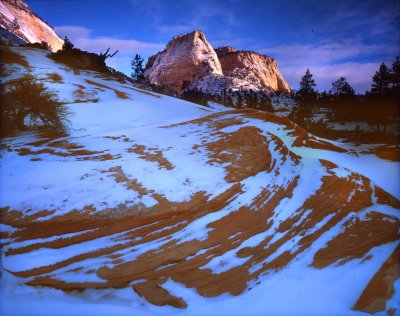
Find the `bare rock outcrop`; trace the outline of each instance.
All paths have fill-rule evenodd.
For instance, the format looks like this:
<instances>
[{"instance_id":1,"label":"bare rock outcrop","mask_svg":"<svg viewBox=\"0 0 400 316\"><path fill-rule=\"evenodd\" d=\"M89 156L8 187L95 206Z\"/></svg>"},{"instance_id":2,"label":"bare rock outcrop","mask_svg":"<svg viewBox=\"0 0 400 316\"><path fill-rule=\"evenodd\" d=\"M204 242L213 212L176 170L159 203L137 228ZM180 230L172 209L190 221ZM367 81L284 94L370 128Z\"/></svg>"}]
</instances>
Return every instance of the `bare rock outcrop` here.
<instances>
[{"instance_id":1,"label":"bare rock outcrop","mask_svg":"<svg viewBox=\"0 0 400 316\"><path fill-rule=\"evenodd\" d=\"M212 47L205 38L204 34L197 30L189 34L177 36L172 39L168 44L165 50L149 58L144 75L150 83L159 86L165 87L175 92L179 93L194 80L212 74L222 76L222 69L216 53Z\"/></svg>"},{"instance_id":2,"label":"bare rock outcrop","mask_svg":"<svg viewBox=\"0 0 400 316\"><path fill-rule=\"evenodd\" d=\"M52 27L51 27L37 15L29 9L29 7L21 0L0 0L0 27L28 43L43 42L47 42L53 51L56 51L62 48L63 40L57 35Z\"/></svg>"},{"instance_id":3,"label":"bare rock outcrop","mask_svg":"<svg viewBox=\"0 0 400 316\"><path fill-rule=\"evenodd\" d=\"M217 49L217 53L225 76L240 79L248 82L260 89L264 88L268 88L278 92L290 92L290 88L279 71L277 63L273 58L250 51L237 51L228 47L221 49Z\"/></svg>"},{"instance_id":4,"label":"bare rock outcrop","mask_svg":"<svg viewBox=\"0 0 400 316\"><path fill-rule=\"evenodd\" d=\"M212 94L218 94L223 91L232 90L272 91L286 93L291 91L288 85L280 73L276 61L270 57L247 51L239 51L231 47L222 47L214 50L202 32L197 30L191 33L174 37L168 44L166 49L149 58L144 75L151 84L179 93L186 89L193 89Z\"/></svg>"},{"instance_id":5,"label":"bare rock outcrop","mask_svg":"<svg viewBox=\"0 0 400 316\"><path fill-rule=\"evenodd\" d=\"M230 53L233 53L237 51L235 48L228 46L222 46L224 47L220 47L216 49L215 48L215 53L216 51L218 57L221 58L221 57L226 55Z\"/></svg>"}]
</instances>

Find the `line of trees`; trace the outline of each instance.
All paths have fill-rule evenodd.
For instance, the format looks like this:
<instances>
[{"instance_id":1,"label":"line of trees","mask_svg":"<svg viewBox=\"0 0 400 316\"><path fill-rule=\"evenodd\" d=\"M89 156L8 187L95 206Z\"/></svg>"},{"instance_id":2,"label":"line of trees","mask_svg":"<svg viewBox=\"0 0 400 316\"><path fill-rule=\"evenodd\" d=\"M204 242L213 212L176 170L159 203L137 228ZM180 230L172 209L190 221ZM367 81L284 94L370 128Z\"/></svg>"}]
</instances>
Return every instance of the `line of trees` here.
<instances>
[{"instance_id":1,"label":"line of trees","mask_svg":"<svg viewBox=\"0 0 400 316\"><path fill-rule=\"evenodd\" d=\"M329 114L330 119L337 122L356 121L363 121L376 126L376 132L386 132L389 123L399 123L400 81L400 60L398 56L389 68L384 62L380 66L373 76L371 89L363 95L355 93L354 89L345 77L342 76L336 80L332 82L332 87L329 91L325 91L320 93L315 90L316 83L311 72L308 68L300 81L298 90L295 95L297 103L289 117L299 124L307 128L311 128L315 121L314 114L324 108Z\"/></svg>"},{"instance_id":2,"label":"line of trees","mask_svg":"<svg viewBox=\"0 0 400 316\"><path fill-rule=\"evenodd\" d=\"M211 94L205 93L200 90L196 88L190 89L185 89L179 97L183 99L195 103L207 106L209 102L213 102L229 107L233 107L237 109L250 108L264 111L273 112L272 102L268 92L261 91L245 90L231 90L233 89L224 90L218 94Z\"/></svg>"},{"instance_id":3,"label":"line of trees","mask_svg":"<svg viewBox=\"0 0 400 316\"><path fill-rule=\"evenodd\" d=\"M390 98L395 97L400 99L400 58L397 57L390 68L384 63L381 64L379 68L372 77L372 89L366 92L366 96L372 96ZM308 99L312 99L317 97L319 93L315 90L316 84L314 79L309 69L308 68L302 77L299 84L300 88L296 94L297 98ZM355 92L345 77L341 77L332 83L332 88L328 93L337 97L351 97L355 96Z\"/></svg>"}]
</instances>

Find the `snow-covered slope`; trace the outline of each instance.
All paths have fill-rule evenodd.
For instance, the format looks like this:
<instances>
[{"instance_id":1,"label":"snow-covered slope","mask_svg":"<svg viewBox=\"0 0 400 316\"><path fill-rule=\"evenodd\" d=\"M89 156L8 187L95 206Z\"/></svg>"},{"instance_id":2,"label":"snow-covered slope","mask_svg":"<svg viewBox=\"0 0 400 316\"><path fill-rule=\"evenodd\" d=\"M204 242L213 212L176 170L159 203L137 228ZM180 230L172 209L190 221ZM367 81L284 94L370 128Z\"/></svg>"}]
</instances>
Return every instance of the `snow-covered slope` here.
<instances>
[{"instance_id":1,"label":"snow-covered slope","mask_svg":"<svg viewBox=\"0 0 400 316\"><path fill-rule=\"evenodd\" d=\"M43 42L43 41L48 43L53 51L56 51L62 48L63 42L51 27L33 12L29 8L24 2L23 0L0 0L0 27L20 38L27 43Z\"/></svg>"},{"instance_id":2,"label":"snow-covered slope","mask_svg":"<svg viewBox=\"0 0 400 316\"><path fill-rule=\"evenodd\" d=\"M284 118L263 112L204 107L137 88L99 73L73 70L49 60L43 51L18 47L34 71L67 102L73 114L70 135L26 132L2 140L0 187L2 246L1 315L159 315L361 315L368 311L383 315L398 308L398 238L400 198L398 181L399 163L360 153L348 145L330 142L313 136ZM19 65L6 65L7 81L20 76L29 70ZM57 73L63 78L55 83L47 73Z\"/></svg>"}]
</instances>

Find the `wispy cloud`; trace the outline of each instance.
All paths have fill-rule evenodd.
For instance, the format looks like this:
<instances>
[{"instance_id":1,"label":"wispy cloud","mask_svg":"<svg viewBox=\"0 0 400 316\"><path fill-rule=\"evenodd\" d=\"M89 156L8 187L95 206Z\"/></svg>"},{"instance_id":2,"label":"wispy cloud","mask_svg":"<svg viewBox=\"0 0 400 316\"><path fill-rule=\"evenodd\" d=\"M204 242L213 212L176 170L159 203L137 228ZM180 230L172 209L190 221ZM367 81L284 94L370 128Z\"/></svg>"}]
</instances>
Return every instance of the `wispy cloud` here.
<instances>
[{"instance_id":1,"label":"wispy cloud","mask_svg":"<svg viewBox=\"0 0 400 316\"><path fill-rule=\"evenodd\" d=\"M351 85L359 92L362 92L370 88L372 81L372 76L379 67L379 63L361 63L353 62L351 63L347 63L331 65L313 65L308 67L313 75L319 90L329 90L332 86L332 82L342 76L346 77ZM293 66L283 67L279 67L284 77L288 82L291 87L297 89L299 81L302 75L304 75L305 67Z\"/></svg>"},{"instance_id":2,"label":"wispy cloud","mask_svg":"<svg viewBox=\"0 0 400 316\"><path fill-rule=\"evenodd\" d=\"M398 26L400 22L400 2L396 0L381 1L377 0L362 1L356 0L338 0L328 2L324 1L318 2L309 0L305 0L288 8L288 15L296 18L293 29L290 33L291 42L282 41L260 49L259 45L256 50L275 58L279 63L280 69L292 87L296 87L306 69L309 68L313 73L320 90L331 89L331 82L335 80L340 76L346 76L360 93L370 88L372 76L382 62L391 63L396 56L400 55L400 30Z\"/></svg>"},{"instance_id":3,"label":"wispy cloud","mask_svg":"<svg viewBox=\"0 0 400 316\"><path fill-rule=\"evenodd\" d=\"M55 27L56 32L62 37L67 36L73 43L78 48L92 52L99 53L104 51L109 47L113 52L119 49L119 53L112 58L107 60L109 66L113 67L121 71L128 73L130 72L130 62L135 54L139 53L144 57L148 57L163 49L166 44L140 41L133 39L122 39L104 36L98 36L96 37L91 35L91 29L80 26L67 25L69 26L61 26Z\"/></svg>"},{"instance_id":4,"label":"wispy cloud","mask_svg":"<svg viewBox=\"0 0 400 316\"><path fill-rule=\"evenodd\" d=\"M384 58L392 57L398 53L398 46L394 45L375 45L356 43L349 41L343 41L341 42L334 42L318 45L313 44L297 45L287 45L267 48L259 50L262 52L274 56L283 61L292 65L318 65L331 64L344 61L352 58L356 58L380 55Z\"/></svg>"},{"instance_id":5,"label":"wispy cloud","mask_svg":"<svg viewBox=\"0 0 400 316\"><path fill-rule=\"evenodd\" d=\"M120 39L112 37L101 36L95 37L91 36L91 30L80 26L59 26L54 28L61 37L68 36L77 48L78 47L84 50L88 50L94 52L98 52L111 47L115 50L118 50L122 53L128 53L132 54L136 52L155 52L163 48L165 44L159 43L145 42L132 39Z\"/></svg>"},{"instance_id":6,"label":"wispy cloud","mask_svg":"<svg viewBox=\"0 0 400 316\"><path fill-rule=\"evenodd\" d=\"M240 49L254 50L273 57L277 60L282 73L292 87L296 87L302 75L308 67L313 71L320 90L329 89L330 83L340 76L346 76L359 92L370 88L371 77L381 62L391 63L399 53L400 30L398 26L400 19L400 0L344 0L326 1L304 0L300 1L284 0L280 1L238 0L162 0L129 0L126 11L133 20L129 23L120 28L116 22L115 28L119 34L140 34L140 40L119 36L94 36L90 30L81 26L67 25L56 28L60 35L68 35L77 47L87 50L97 52L103 51L109 47L113 50L119 49L120 53L108 61L116 64L118 68L130 71L129 58L138 51L145 58L164 48L166 43L175 35L187 33L197 29L203 30L211 44L215 47L228 45ZM102 24L97 30L96 35L101 35Z\"/></svg>"},{"instance_id":7,"label":"wispy cloud","mask_svg":"<svg viewBox=\"0 0 400 316\"><path fill-rule=\"evenodd\" d=\"M134 40L117 39L109 37L100 37L96 38L76 38L74 41L75 45L85 50L97 51L98 52L110 47L115 50L119 50L120 53L125 54L133 54L139 52L143 54L143 52L156 52L164 47L164 44L160 44L145 42Z\"/></svg>"},{"instance_id":8,"label":"wispy cloud","mask_svg":"<svg viewBox=\"0 0 400 316\"><path fill-rule=\"evenodd\" d=\"M172 34L177 35L191 32L196 29L201 29L201 26L200 26L193 21L193 23L187 24L161 24L157 25L157 29L160 33L169 35Z\"/></svg>"},{"instance_id":9,"label":"wispy cloud","mask_svg":"<svg viewBox=\"0 0 400 316\"><path fill-rule=\"evenodd\" d=\"M65 26L61 26L55 27L55 29L58 35L62 37L68 36L70 38L89 37L91 31L87 28L80 26L67 25Z\"/></svg>"},{"instance_id":10,"label":"wispy cloud","mask_svg":"<svg viewBox=\"0 0 400 316\"><path fill-rule=\"evenodd\" d=\"M327 90L331 88L331 83L341 76L345 76L356 89L357 91L362 92L370 88L373 75L381 62L391 63L399 52L399 47L395 45L371 44L364 44L350 40L327 43L318 45L314 44L294 45L285 45L261 49L260 52L271 56L277 59L282 73L292 87L296 88L301 77L307 68L312 72L320 90ZM373 62L370 60L379 60L380 62Z\"/></svg>"},{"instance_id":11,"label":"wispy cloud","mask_svg":"<svg viewBox=\"0 0 400 316\"><path fill-rule=\"evenodd\" d=\"M132 6L142 14L146 15L158 34L170 37L176 35L190 32L196 29L199 29L207 33L212 30L213 35L228 31L226 29L240 24L240 19L237 18L236 13L230 3L236 0L230 0L226 2L215 0L168 0L162 1L148 0L144 3L140 0L130 0ZM183 14L176 14L177 11ZM184 12L180 11L184 7ZM172 12L173 18L170 17ZM222 27L214 27L217 25Z\"/></svg>"},{"instance_id":12,"label":"wispy cloud","mask_svg":"<svg viewBox=\"0 0 400 316\"><path fill-rule=\"evenodd\" d=\"M248 46L252 41L246 38L237 38L225 36L222 36L217 38L210 41L211 45L215 48L217 48L225 46L229 46L233 47L237 49L240 49L240 47L250 47Z\"/></svg>"},{"instance_id":13,"label":"wispy cloud","mask_svg":"<svg viewBox=\"0 0 400 316\"><path fill-rule=\"evenodd\" d=\"M400 2L397 0L371 0L365 1L353 0L320 1L308 0L304 0L297 3L292 6L288 6L288 11L292 17L296 17L298 28L292 30L292 34L299 38L299 40L308 42L313 41L322 42L325 40L335 41L350 37L355 38L361 41L367 40L376 43L381 43L386 41L398 44L400 33L399 23L400 9Z\"/></svg>"}]
</instances>

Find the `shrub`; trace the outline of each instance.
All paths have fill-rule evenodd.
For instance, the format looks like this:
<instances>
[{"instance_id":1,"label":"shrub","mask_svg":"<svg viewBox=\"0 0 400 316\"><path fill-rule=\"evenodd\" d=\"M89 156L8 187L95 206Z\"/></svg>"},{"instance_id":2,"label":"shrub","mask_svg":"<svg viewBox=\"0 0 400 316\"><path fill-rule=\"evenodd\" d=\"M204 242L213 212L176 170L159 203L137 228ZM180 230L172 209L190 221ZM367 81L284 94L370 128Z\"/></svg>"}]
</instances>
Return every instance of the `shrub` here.
<instances>
[{"instance_id":1,"label":"shrub","mask_svg":"<svg viewBox=\"0 0 400 316\"><path fill-rule=\"evenodd\" d=\"M60 74L56 73L47 73L47 77L54 82L58 83L62 83L63 78Z\"/></svg>"},{"instance_id":2,"label":"shrub","mask_svg":"<svg viewBox=\"0 0 400 316\"><path fill-rule=\"evenodd\" d=\"M19 64L23 66L28 67L29 65L28 63L23 56L14 51L8 47L6 46L0 46L0 63L9 64Z\"/></svg>"},{"instance_id":3,"label":"shrub","mask_svg":"<svg viewBox=\"0 0 400 316\"><path fill-rule=\"evenodd\" d=\"M42 42L38 43L40 42L30 43L26 43L19 46L25 47L34 48L50 51L51 49L51 48L47 42L43 41Z\"/></svg>"},{"instance_id":4,"label":"shrub","mask_svg":"<svg viewBox=\"0 0 400 316\"><path fill-rule=\"evenodd\" d=\"M25 130L27 121L32 126L39 126L50 127L59 131L66 132L68 129L70 112L64 103L59 101L57 94L53 91L48 89L43 83L39 82L38 78L29 74L15 80L0 85L0 90L2 97L0 100L0 108L2 128L2 134L7 134L15 130Z\"/></svg>"},{"instance_id":5,"label":"shrub","mask_svg":"<svg viewBox=\"0 0 400 316\"><path fill-rule=\"evenodd\" d=\"M110 54L108 49L103 53L98 54L92 53L75 48L71 41L65 36L64 43L62 49L48 55L52 59L57 62L63 63L74 69L90 70L108 73L109 70L106 64L106 59L114 56L118 51L112 54Z\"/></svg>"}]
</instances>

